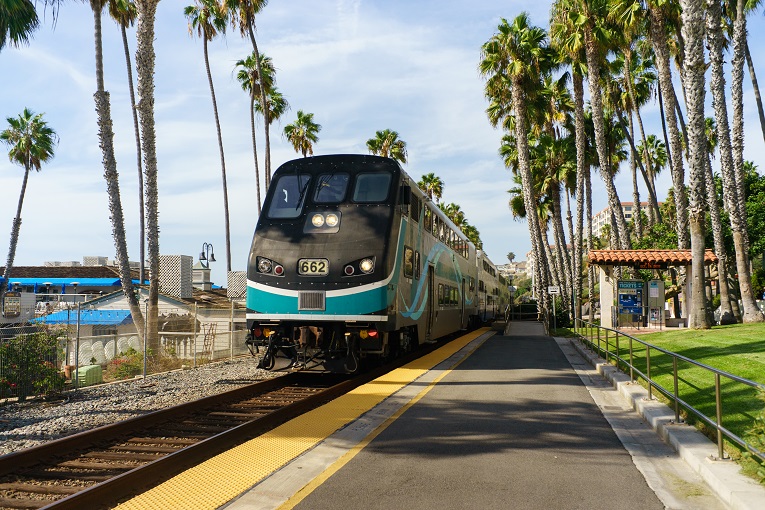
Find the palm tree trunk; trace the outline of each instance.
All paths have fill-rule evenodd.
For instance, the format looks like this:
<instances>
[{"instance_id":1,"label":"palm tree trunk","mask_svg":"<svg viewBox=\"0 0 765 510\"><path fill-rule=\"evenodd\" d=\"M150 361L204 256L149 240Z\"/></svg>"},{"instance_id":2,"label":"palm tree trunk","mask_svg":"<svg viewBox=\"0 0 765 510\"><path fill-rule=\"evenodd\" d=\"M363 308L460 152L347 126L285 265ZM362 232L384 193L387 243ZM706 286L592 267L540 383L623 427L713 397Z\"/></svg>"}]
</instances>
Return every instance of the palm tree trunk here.
<instances>
[{"instance_id":1,"label":"palm tree trunk","mask_svg":"<svg viewBox=\"0 0 765 510\"><path fill-rule=\"evenodd\" d=\"M637 168L641 169L641 174L646 185L651 202L656 211L656 215L659 221L661 221L661 215L659 209L657 197L655 191L655 186L652 185L652 177L646 169L641 158L636 158ZM633 137L630 133L630 129L625 120L621 112L617 112L617 118L626 135L626 137L633 153L638 153Z\"/></svg>"},{"instance_id":2,"label":"palm tree trunk","mask_svg":"<svg viewBox=\"0 0 765 510\"><path fill-rule=\"evenodd\" d=\"M707 329L711 328L705 291L706 284L705 273L705 180L707 158L704 107L705 94L704 29L704 0L681 0L682 10L682 31L686 44L684 61L685 77L685 97L687 98L690 166L689 185L690 192L689 215L692 259L691 268L692 285L691 294L691 305L689 313L689 327L695 329Z\"/></svg>"},{"instance_id":3,"label":"palm tree trunk","mask_svg":"<svg viewBox=\"0 0 765 510\"><path fill-rule=\"evenodd\" d=\"M667 162L670 169L673 168L673 163L672 154L666 123L666 113L663 101L663 95L662 97L661 87L657 87L657 95L659 104L663 138L667 155ZM652 187L655 191L655 175L652 170L651 175Z\"/></svg>"},{"instance_id":4,"label":"palm tree trunk","mask_svg":"<svg viewBox=\"0 0 765 510\"><path fill-rule=\"evenodd\" d=\"M706 24L710 66L710 90L712 97L712 104L716 118L717 136L720 153L721 171L723 187L723 200L725 204L730 202L729 194L736 194L737 191L732 180L732 151L727 108L723 48L725 40L721 27L721 6L718 0L707 0L707 20ZM719 260L718 265L721 299L721 323L731 321L737 314L733 310L738 308L738 301L732 298L728 281L728 266L727 253L722 236L722 228L713 180L711 162L709 162L706 177L715 248ZM727 316L726 313L732 313L733 317ZM735 221L731 218L731 224Z\"/></svg>"},{"instance_id":5,"label":"palm tree trunk","mask_svg":"<svg viewBox=\"0 0 765 510\"><path fill-rule=\"evenodd\" d=\"M589 169L586 164L586 141L584 107L583 77L579 73L573 72L573 82L575 105L575 131L577 180L576 181L576 195L577 201L576 212L577 216L574 255L575 294L578 304L581 304L583 280L582 276L583 252L583 230L584 214L585 174ZM577 316L581 317L581 309L578 305L576 312Z\"/></svg>"},{"instance_id":6,"label":"palm tree trunk","mask_svg":"<svg viewBox=\"0 0 765 510\"><path fill-rule=\"evenodd\" d=\"M136 56L137 84L139 101L137 105L141 127L144 164L147 243L150 277L147 311L147 344L153 349L159 348L158 327L159 263L158 187L157 182L156 131L154 112L154 83L155 53L154 49L156 8L159 0L136 0L138 15L136 30L137 45Z\"/></svg>"},{"instance_id":7,"label":"palm tree trunk","mask_svg":"<svg viewBox=\"0 0 765 510\"><path fill-rule=\"evenodd\" d=\"M765 318L757 306L752 288L749 255L749 241L746 226L746 216L744 190L743 145L743 79L744 43L746 39L746 21L743 9L743 2L738 2L737 13L734 23L733 52L731 75L731 100L733 111L733 122L730 145L732 165L723 172L723 184L728 184L728 188L724 192L727 199L726 206L730 219L736 253L736 261L740 294L743 309L742 322L763 322ZM721 152L721 165L725 163L722 157L723 144L720 144ZM718 130L722 127L718 118Z\"/></svg>"},{"instance_id":8,"label":"palm tree trunk","mask_svg":"<svg viewBox=\"0 0 765 510\"><path fill-rule=\"evenodd\" d=\"M518 154L518 165L521 178L525 207L528 214L526 215L534 253L534 263L537 276L537 286L539 293L538 309L541 314L546 317L549 309L549 296L547 292L547 273L548 261L543 245L542 231L536 211L537 200L533 187L533 181L528 143L527 111L526 100L523 93L523 84L519 77L514 77L512 87L512 94L513 110L516 116L515 131Z\"/></svg>"},{"instance_id":9,"label":"palm tree trunk","mask_svg":"<svg viewBox=\"0 0 765 510\"><path fill-rule=\"evenodd\" d=\"M601 91L599 80L600 72L600 64L594 36L591 32L587 31L585 37L586 56L588 71L588 79L596 146L598 156L600 172L606 188L610 209L615 214L618 228L619 247L623 249L629 249L630 245L629 233L620 200L613 179L610 162L607 153L607 147L605 135L605 125Z\"/></svg>"},{"instance_id":10,"label":"palm tree trunk","mask_svg":"<svg viewBox=\"0 0 765 510\"><path fill-rule=\"evenodd\" d=\"M688 229L688 201L685 190L684 181L684 171L682 157L682 143L675 113L676 103L672 80L665 26L665 17L660 7L649 6L650 38L655 54L661 92L665 105L665 117L669 133L669 145L672 155L672 177L676 201L676 228L678 239L678 248L683 249L689 248Z\"/></svg>"},{"instance_id":11,"label":"palm tree trunk","mask_svg":"<svg viewBox=\"0 0 765 510\"><path fill-rule=\"evenodd\" d=\"M765 140L765 112L763 109L763 104L759 89L757 78L748 43L748 39L745 42L745 55L749 73L752 83L755 99L758 109L759 118L763 135L763 139Z\"/></svg>"},{"instance_id":12,"label":"palm tree trunk","mask_svg":"<svg viewBox=\"0 0 765 510\"><path fill-rule=\"evenodd\" d=\"M253 152L255 169L257 197L258 215L260 215L262 210L261 189L260 183L259 168L257 152L256 133L255 116L254 103L255 105L254 92L250 92L250 117L252 140Z\"/></svg>"},{"instance_id":13,"label":"palm tree trunk","mask_svg":"<svg viewBox=\"0 0 765 510\"><path fill-rule=\"evenodd\" d=\"M11 232L11 236L8 255L3 276L3 284L0 290L0 298L4 295L11 277L20 231L21 219L21 213L27 185L30 168L28 163L25 167L25 171L19 196L16 215L13 222Z\"/></svg>"},{"instance_id":14,"label":"palm tree trunk","mask_svg":"<svg viewBox=\"0 0 765 510\"><path fill-rule=\"evenodd\" d=\"M653 168L653 164L647 146L647 140L641 114L640 109L637 105L632 79L630 77L627 83L629 96L634 108L639 130L641 134L641 138L644 148L645 163L649 168ZM645 168L643 167L641 158L637 158L652 202L650 209L654 212L651 216L658 222L662 221L656 196L655 187L648 178ZM634 135L632 135L631 146L634 147ZM632 124L632 119L630 116L630 124ZM629 78L629 66L627 72ZM634 130L630 128L630 134ZM642 237L642 233L637 235Z\"/></svg>"},{"instance_id":15,"label":"palm tree trunk","mask_svg":"<svg viewBox=\"0 0 765 510\"><path fill-rule=\"evenodd\" d=\"M562 300L565 309L569 308L571 292L571 284L572 270L568 253L566 237L563 226L562 215L562 207L561 200L560 185L556 185L553 198L553 216L552 220L553 224L557 256L559 260L559 267L561 284Z\"/></svg>"},{"instance_id":16,"label":"palm tree trunk","mask_svg":"<svg viewBox=\"0 0 765 510\"><path fill-rule=\"evenodd\" d=\"M573 297L572 307L576 302L576 296L574 293L575 289L576 271L577 267L572 258L576 250L572 247L571 251L567 246L565 247L569 274L568 277L568 295ZM573 221L573 217L571 205L571 192L566 187L565 191L566 203L566 221L568 229L568 239L573 243L576 237L575 236Z\"/></svg>"},{"instance_id":17,"label":"palm tree trunk","mask_svg":"<svg viewBox=\"0 0 765 510\"><path fill-rule=\"evenodd\" d=\"M270 186L271 176L270 138L269 128L270 122L269 113L269 109L260 61L260 55L254 33L254 20L248 20L247 27L251 42L252 43L256 66L260 84L260 89L261 103L263 108L265 143L266 147L265 154L265 188L266 192Z\"/></svg>"},{"instance_id":18,"label":"palm tree trunk","mask_svg":"<svg viewBox=\"0 0 765 510\"><path fill-rule=\"evenodd\" d=\"M131 105L131 110L133 118L136 147L139 208L138 209L140 237L139 249L140 253L139 272L140 284L143 285L145 281L145 231L143 175L140 132L133 80L132 67L125 23L120 23L123 42L123 46L125 55Z\"/></svg>"},{"instance_id":19,"label":"palm tree trunk","mask_svg":"<svg viewBox=\"0 0 765 510\"><path fill-rule=\"evenodd\" d=\"M637 171L637 151L633 150L630 150L630 166L633 189L633 209L632 216L635 235L637 239L642 238L643 233L642 218L640 213L641 209L640 195L638 186ZM634 139L634 122L631 112L629 118L629 127L630 137Z\"/></svg>"},{"instance_id":20,"label":"palm tree trunk","mask_svg":"<svg viewBox=\"0 0 765 510\"><path fill-rule=\"evenodd\" d=\"M95 0L90 2L94 16L97 91L94 95L94 99L97 116L99 144L103 153L104 176L106 182L110 216L112 223L112 234L115 245L115 252L120 274L121 285L129 307L139 338L143 339L143 323L145 319L141 313L139 304L134 289L132 281L132 271L129 264L124 218L121 202L118 174L113 142L114 136L112 124L109 93L104 90L104 78L101 23L102 17L102 6L99 1Z\"/></svg>"},{"instance_id":21,"label":"palm tree trunk","mask_svg":"<svg viewBox=\"0 0 765 510\"><path fill-rule=\"evenodd\" d=\"M713 236L715 252L718 258L718 286L720 294L720 308L721 306L720 324L730 324L735 322L730 300L731 299L728 281L727 254L722 231L722 223L713 176L713 172L710 158L707 154L706 163L707 161L705 178L707 191L707 202L710 214Z\"/></svg>"},{"instance_id":22,"label":"palm tree trunk","mask_svg":"<svg viewBox=\"0 0 765 510\"><path fill-rule=\"evenodd\" d=\"M205 64L212 100L221 165L223 194L226 243L226 251L227 273L231 271L231 244L230 229L229 208L225 159L220 122L213 82L209 65L208 44L207 34L203 38L203 48Z\"/></svg>"},{"instance_id":23,"label":"palm tree trunk","mask_svg":"<svg viewBox=\"0 0 765 510\"><path fill-rule=\"evenodd\" d=\"M585 173L585 187L586 197L587 219L587 239L588 253L594 248L594 244L592 222L593 215L592 204L592 193L590 173L589 168ZM590 304L589 311L589 318L591 322L594 320L595 292L595 285L596 275L594 266L588 262L588 299Z\"/></svg>"}]
</instances>

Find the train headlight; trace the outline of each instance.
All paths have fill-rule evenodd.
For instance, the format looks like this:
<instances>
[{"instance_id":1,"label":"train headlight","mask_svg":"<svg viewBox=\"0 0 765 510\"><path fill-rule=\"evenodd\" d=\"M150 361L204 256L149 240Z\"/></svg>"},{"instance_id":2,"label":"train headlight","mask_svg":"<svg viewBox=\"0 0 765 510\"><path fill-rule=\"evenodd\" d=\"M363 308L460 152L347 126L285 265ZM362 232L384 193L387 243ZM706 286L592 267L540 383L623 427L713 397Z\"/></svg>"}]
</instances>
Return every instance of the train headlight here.
<instances>
[{"instance_id":1,"label":"train headlight","mask_svg":"<svg viewBox=\"0 0 765 510\"><path fill-rule=\"evenodd\" d=\"M270 274L272 272L273 264L271 260L264 258L259 258L257 266L259 272L266 274Z\"/></svg>"},{"instance_id":2,"label":"train headlight","mask_svg":"<svg viewBox=\"0 0 765 510\"><path fill-rule=\"evenodd\" d=\"M342 214L338 211L329 211L323 210L309 212L306 217L303 229L304 233L311 234L329 234L336 233L339 231Z\"/></svg>"},{"instance_id":3,"label":"train headlight","mask_svg":"<svg viewBox=\"0 0 765 510\"><path fill-rule=\"evenodd\" d=\"M371 273L374 269L374 262L373 260L369 258L365 258L360 262L359 267L362 272L367 273Z\"/></svg>"}]
</instances>

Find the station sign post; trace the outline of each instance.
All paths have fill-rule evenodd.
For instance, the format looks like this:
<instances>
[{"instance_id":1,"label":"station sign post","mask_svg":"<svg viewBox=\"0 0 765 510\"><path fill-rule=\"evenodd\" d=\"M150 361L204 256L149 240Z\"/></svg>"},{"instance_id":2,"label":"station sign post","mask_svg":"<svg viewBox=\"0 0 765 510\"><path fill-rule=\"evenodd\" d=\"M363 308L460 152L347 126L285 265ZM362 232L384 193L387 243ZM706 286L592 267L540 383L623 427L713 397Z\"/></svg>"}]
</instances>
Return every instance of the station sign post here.
<instances>
[{"instance_id":1,"label":"station sign post","mask_svg":"<svg viewBox=\"0 0 765 510\"><path fill-rule=\"evenodd\" d=\"M548 293L551 295L555 296L560 294L560 287L556 285L555 286L551 285L552 286L548 286ZM557 329L556 316L555 304L555 300L554 296L552 300L553 304L553 330Z\"/></svg>"}]
</instances>

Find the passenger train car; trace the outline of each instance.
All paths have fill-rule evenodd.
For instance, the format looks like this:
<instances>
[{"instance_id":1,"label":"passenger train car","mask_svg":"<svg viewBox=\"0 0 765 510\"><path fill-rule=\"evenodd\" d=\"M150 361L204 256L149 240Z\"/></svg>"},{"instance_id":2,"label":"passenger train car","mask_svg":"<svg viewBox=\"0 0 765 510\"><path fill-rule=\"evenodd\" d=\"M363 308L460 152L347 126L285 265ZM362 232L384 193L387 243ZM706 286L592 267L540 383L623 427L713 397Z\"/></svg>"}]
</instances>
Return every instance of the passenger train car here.
<instances>
[{"instance_id":1,"label":"passenger train car","mask_svg":"<svg viewBox=\"0 0 765 510\"><path fill-rule=\"evenodd\" d=\"M427 196L393 159L367 155L332 155L297 159L283 164L273 176L254 235L249 256L247 279L247 342L252 350L266 348L260 363L265 368L274 368L277 358L286 358L291 366L354 373L364 358L385 359L410 350L415 346L477 324L482 319L478 293L479 258L475 247ZM483 273L486 287L497 288L497 275Z\"/></svg>"}]
</instances>

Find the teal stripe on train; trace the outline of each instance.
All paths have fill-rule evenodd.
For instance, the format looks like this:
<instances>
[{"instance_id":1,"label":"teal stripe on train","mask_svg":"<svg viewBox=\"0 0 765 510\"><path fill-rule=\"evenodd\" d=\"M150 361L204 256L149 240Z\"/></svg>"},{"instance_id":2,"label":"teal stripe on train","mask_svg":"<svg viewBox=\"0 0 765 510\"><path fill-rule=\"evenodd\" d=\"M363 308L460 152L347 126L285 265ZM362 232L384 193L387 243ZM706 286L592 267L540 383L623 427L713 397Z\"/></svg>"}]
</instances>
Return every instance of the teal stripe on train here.
<instances>
[{"instance_id":1,"label":"teal stripe on train","mask_svg":"<svg viewBox=\"0 0 765 510\"><path fill-rule=\"evenodd\" d=\"M274 294L247 286L247 298L248 308L258 313L273 314L350 315L370 314L386 309L388 301L388 290L386 286L347 295L334 297L326 296L326 309L322 311L311 310L305 311L298 311L298 296L287 296Z\"/></svg>"}]
</instances>

